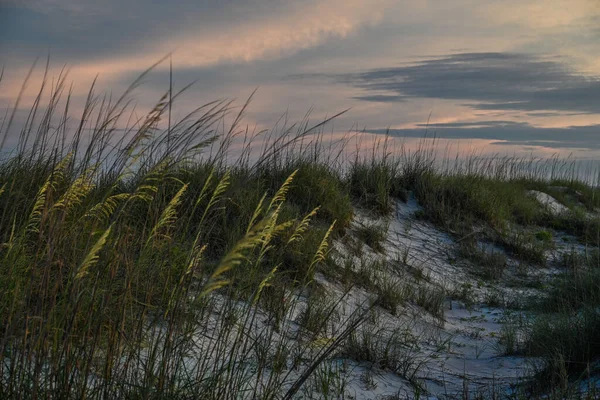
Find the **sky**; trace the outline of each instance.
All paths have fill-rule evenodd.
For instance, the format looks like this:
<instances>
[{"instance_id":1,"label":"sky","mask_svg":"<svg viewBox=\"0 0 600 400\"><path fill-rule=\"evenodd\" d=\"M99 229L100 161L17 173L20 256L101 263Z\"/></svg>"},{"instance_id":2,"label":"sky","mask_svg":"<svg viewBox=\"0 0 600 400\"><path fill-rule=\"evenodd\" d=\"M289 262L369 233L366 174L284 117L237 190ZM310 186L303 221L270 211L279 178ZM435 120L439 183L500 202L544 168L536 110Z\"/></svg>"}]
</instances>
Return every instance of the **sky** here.
<instances>
[{"instance_id":1,"label":"sky","mask_svg":"<svg viewBox=\"0 0 600 400\"><path fill-rule=\"evenodd\" d=\"M91 82L98 75L98 90L120 94L143 70L170 53L176 89L195 82L176 105L180 113L215 99L236 99L240 105L258 87L245 118L246 125L268 128L286 111L292 121L311 111L311 120L316 122L350 107L350 111L334 121L331 131L340 132L357 129L375 137L387 133L413 141L426 134L476 147L491 153L526 153L600 159L600 0L170 0L0 0L0 65L5 71L0 87L0 112L14 104L26 73L36 58L51 58L51 76L56 77L65 65L73 85L74 111L82 103ZM169 87L169 62L162 62L135 93L141 107L150 107ZM20 105L24 112L34 102L36 80L41 79L43 68L38 67Z\"/></svg>"}]
</instances>

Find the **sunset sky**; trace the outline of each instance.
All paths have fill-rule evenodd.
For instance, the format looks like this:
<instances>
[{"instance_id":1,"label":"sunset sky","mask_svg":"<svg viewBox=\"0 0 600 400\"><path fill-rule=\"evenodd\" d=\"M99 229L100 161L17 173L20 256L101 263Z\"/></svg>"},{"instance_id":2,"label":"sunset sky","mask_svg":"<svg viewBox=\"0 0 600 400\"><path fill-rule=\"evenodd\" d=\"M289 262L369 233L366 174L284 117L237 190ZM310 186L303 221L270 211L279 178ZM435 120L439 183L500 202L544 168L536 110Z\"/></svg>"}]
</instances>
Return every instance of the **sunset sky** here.
<instances>
[{"instance_id":1,"label":"sunset sky","mask_svg":"<svg viewBox=\"0 0 600 400\"><path fill-rule=\"evenodd\" d=\"M600 0L171 0L0 0L0 66L4 66L4 77L0 85L0 108L2 112L14 102L26 73L37 56L44 60L49 53L54 77L67 64L75 99L83 99L93 78L99 73L99 89L119 93L142 71L171 52L176 88L197 81L178 104L182 111L214 99L236 98L240 104L258 87L245 123L268 128L288 109L291 119L299 119L311 108L314 122L347 108L352 110L336 121L333 129L341 131L354 127L373 134L384 133L388 127L394 136L421 137L426 127L438 137L470 141L500 152L533 151L542 154L558 153L590 158L600 157ZM168 88L169 62L161 63L136 94L141 107L151 105ZM21 107L25 110L33 101L33 89L27 92ZM40 66L31 84L31 89L44 70Z\"/></svg>"}]
</instances>

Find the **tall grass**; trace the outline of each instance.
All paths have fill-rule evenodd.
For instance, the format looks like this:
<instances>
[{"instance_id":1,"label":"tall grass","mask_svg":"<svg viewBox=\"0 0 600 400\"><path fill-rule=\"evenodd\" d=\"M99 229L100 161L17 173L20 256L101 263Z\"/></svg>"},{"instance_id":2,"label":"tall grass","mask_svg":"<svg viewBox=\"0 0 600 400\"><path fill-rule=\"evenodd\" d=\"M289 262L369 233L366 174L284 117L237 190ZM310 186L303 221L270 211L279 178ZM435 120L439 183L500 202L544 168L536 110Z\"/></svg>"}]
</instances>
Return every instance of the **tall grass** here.
<instances>
[{"instance_id":1,"label":"tall grass","mask_svg":"<svg viewBox=\"0 0 600 400\"><path fill-rule=\"evenodd\" d=\"M567 266L568 270L556 279L546 298L539 300L535 306L537 315L526 328L526 336L525 351L530 355L542 358L543 362L537 368L536 379L530 388L533 392L547 391L549 382L556 395L567 396L573 392L573 381L585 379L598 373L596 363L600 356L600 342L597 337L600 326L600 274L600 265L597 249L586 255L578 256L576 261L570 260Z\"/></svg>"},{"instance_id":2,"label":"tall grass","mask_svg":"<svg viewBox=\"0 0 600 400\"><path fill-rule=\"evenodd\" d=\"M13 117L1 129L4 144L18 131L18 140L0 163L0 243L0 285L2 292L0 299L0 398L190 398L270 398L294 395L318 365L362 322L362 311L337 326L334 341L315 348L309 340L293 340L295 329L291 316L300 303L302 290L327 257L330 236L344 229L352 216L351 204L338 174L330 166L310 161L313 153L302 148L303 139L322 125L287 128L251 163L248 154L253 139L239 125L247 104L235 113L230 127L221 131L226 116L236 111L230 103L222 101L205 104L178 121L171 121L172 102L181 94L169 89L146 115L133 121L128 113L131 95L148 70L117 99L96 96L92 85L77 127L68 129L70 97L62 74L49 93L45 80L23 127L13 127ZM243 136L248 140L236 162L227 163L229 145ZM48 93L50 101L44 108L40 101ZM292 159L291 147L300 150Z\"/></svg>"}]
</instances>

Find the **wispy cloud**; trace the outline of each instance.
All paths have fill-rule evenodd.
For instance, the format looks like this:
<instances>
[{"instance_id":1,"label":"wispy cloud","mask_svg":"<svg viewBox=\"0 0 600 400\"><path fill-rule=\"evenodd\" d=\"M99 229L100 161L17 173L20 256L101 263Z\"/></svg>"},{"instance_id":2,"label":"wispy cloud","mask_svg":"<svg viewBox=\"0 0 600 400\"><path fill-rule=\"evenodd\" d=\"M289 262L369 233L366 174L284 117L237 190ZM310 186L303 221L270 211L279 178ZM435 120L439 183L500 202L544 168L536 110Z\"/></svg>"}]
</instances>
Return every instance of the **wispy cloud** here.
<instances>
[{"instance_id":1,"label":"wispy cloud","mask_svg":"<svg viewBox=\"0 0 600 400\"><path fill-rule=\"evenodd\" d=\"M134 0L125 2L110 0L100 3L89 0L78 1L61 0L33 0L29 2L8 4L19 23L27 25L27 29L19 28L3 39L15 59L24 48L23 64L31 62L30 48L33 44L44 53L50 51L53 58L69 64L69 76L83 91L96 75L100 75L101 82L117 82L140 72L167 54L172 53L175 67L179 70L196 70L228 65L281 59L323 44L330 40L347 38L366 26L378 23L393 0L307 0L300 2L289 0L271 0L267 2L260 0L226 0L222 2L204 1L201 8L196 0L179 0L176 7L171 7L167 2L153 1L148 7L146 1ZM10 97L17 92L20 82L12 80L5 91ZM166 63L159 66L159 70L169 68ZM46 40L49 47L42 47Z\"/></svg>"},{"instance_id":2,"label":"wispy cloud","mask_svg":"<svg viewBox=\"0 0 600 400\"><path fill-rule=\"evenodd\" d=\"M540 128L527 123L511 121L490 121L420 124L414 129L379 129L367 130L367 132L377 134L388 134L401 137L422 137L426 134L430 136L447 139L484 139L501 141L506 144L525 146L530 145L557 148L577 148L600 149L600 125L572 126L561 128Z\"/></svg>"},{"instance_id":3,"label":"wispy cloud","mask_svg":"<svg viewBox=\"0 0 600 400\"><path fill-rule=\"evenodd\" d=\"M356 74L346 74L338 76L338 80L364 90L366 94L354 98L361 100L385 102L405 101L412 98L433 98L466 101L470 107L481 110L544 111L569 111L589 113L600 113L600 76L586 76L573 71L560 59L543 57L530 54L504 53L462 53L424 60L416 64L383 69L376 69Z\"/></svg>"},{"instance_id":4,"label":"wispy cloud","mask_svg":"<svg viewBox=\"0 0 600 400\"><path fill-rule=\"evenodd\" d=\"M29 39L38 45L46 39L58 48L59 56L72 56L74 68L86 69L90 67L107 74L117 74L142 69L164 55L175 51L179 68L189 68L213 66L222 63L250 62L255 60L276 59L319 45L332 38L345 38L364 26L380 21L392 0L308 0L300 3L288 0L257 1L227 0L223 2L204 1L200 8L197 1L180 0L175 8L166 2L147 2L136 0L125 2L110 0L100 3L88 0L78 1L36 0L21 4L13 3L12 12L21 16L20 20L29 25L28 30L18 30L4 39L27 45Z\"/></svg>"}]
</instances>

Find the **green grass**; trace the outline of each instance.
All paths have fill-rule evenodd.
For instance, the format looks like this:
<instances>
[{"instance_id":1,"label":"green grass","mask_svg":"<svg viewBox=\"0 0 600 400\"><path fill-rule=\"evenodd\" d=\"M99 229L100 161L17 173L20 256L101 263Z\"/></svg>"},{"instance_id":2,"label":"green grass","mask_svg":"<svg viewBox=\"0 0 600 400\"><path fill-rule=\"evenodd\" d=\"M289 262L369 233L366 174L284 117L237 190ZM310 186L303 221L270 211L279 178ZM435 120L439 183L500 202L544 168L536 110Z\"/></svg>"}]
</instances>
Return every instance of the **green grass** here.
<instances>
[{"instance_id":1,"label":"green grass","mask_svg":"<svg viewBox=\"0 0 600 400\"><path fill-rule=\"evenodd\" d=\"M114 104L101 104L92 93L84 107L84 118L97 122L73 130L51 130L48 124L26 124L14 151L0 161L0 320L0 397L5 398L190 398L230 398L240 391L252 388L251 397L292 396L340 341L328 344L315 353L306 341L289 341L289 312L300 304L302 291L313 285L314 272L325 266L330 238L343 234L352 217L353 208L346 180L334 165L315 161L304 150L289 154L289 149L320 127L303 127L295 134L286 131L251 164L243 155L234 163L226 163L229 144L240 136L239 118L226 130L223 116L233 111L227 102L209 103L170 127L161 123L171 107L169 92L135 126L124 132L114 129L125 122L130 90ZM289 354L309 360L302 365L306 373L295 382L284 382ZM69 119L54 102L46 110L47 121ZM330 325L335 314L313 312L308 320ZM330 332L342 341L363 318L356 314L347 331ZM60 80L52 93L58 103L66 82ZM253 372L241 366L249 359L257 364ZM3 124L3 137L15 128ZM271 374L267 385L258 384L266 374Z\"/></svg>"},{"instance_id":2,"label":"green grass","mask_svg":"<svg viewBox=\"0 0 600 400\"><path fill-rule=\"evenodd\" d=\"M502 278L507 265L507 258L505 254L499 251L493 250L488 250L478 245L472 241L466 240L460 242L458 248L458 256L471 261L474 265L474 271L476 275L480 276L484 279L491 280Z\"/></svg>"},{"instance_id":3,"label":"green grass","mask_svg":"<svg viewBox=\"0 0 600 400\"><path fill-rule=\"evenodd\" d=\"M555 280L546 297L537 301L535 307L536 315L527 330L525 348L526 354L542 358L543 362L536 375L536 380L532 385L533 390L547 390L549 383L556 391L565 393L572 388L573 381L586 378L590 373L589 367L600 358L600 344L597 334L600 328L600 265L596 251L585 257L579 259L576 267L568 266L569 270Z\"/></svg>"},{"instance_id":4,"label":"green grass","mask_svg":"<svg viewBox=\"0 0 600 400\"><path fill-rule=\"evenodd\" d=\"M298 322L301 327L308 332L309 335L315 338L322 336L326 337L334 330L327 325L339 320L339 313L336 307L336 300L322 291L317 290L311 292L307 300L306 305L299 316Z\"/></svg>"},{"instance_id":5,"label":"green grass","mask_svg":"<svg viewBox=\"0 0 600 400\"><path fill-rule=\"evenodd\" d=\"M378 295L377 300L377 305L388 311L393 315L396 315L399 307L403 304L406 299L405 296L405 291L400 281L392 278L386 277L386 279L381 280L378 282L376 291Z\"/></svg>"},{"instance_id":6,"label":"green grass","mask_svg":"<svg viewBox=\"0 0 600 400\"><path fill-rule=\"evenodd\" d=\"M429 172L415 179L414 191L423 208L419 216L454 234L458 238L469 237L475 233L475 227L482 226L484 239L494 242L522 261L539 265L545 265L545 251L552 246L550 229L574 235L584 243L597 244L600 238L600 215L588 216L583 208L575 206L567 213L554 215L534 198L528 194L529 190L543 190L547 193L554 193L556 185L565 184L563 180L547 181L540 177L518 178L499 178L480 173L469 175L438 172ZM586 194L594 204L598 195L596 189L588 187Z\"/></svg>"},{"instance_id":7,"label":"green grass","mask_svg":"<svg viewBox=\"0 0 600 400\"><path fill-rule=\"evenodd\" d=\"M382 223L374 222L376 223L368 223L364 225L358 226L354 228L354 233L359 241L369 246L373 251L381 253L384 252L384 246L386 238L388 228Z\"/></svg>"},{"instance_id":8,"label":"green grass","mask_svg":"<svg viewBox=\"0 0 600 400\"><path fill-rule=\"evenodd\" d=\"M341 350L340 355L351 359L357 361L370 363L373 367L392 372L402 377L408 381L418 389L421 385L416 376L423 366L424 362L418 356L418 344L408 329L398 329L388 330L380 328L368 326L364 329L351 334L346 344Z\"/></svg>"},{"instance_id":9,"label":"green grass","mask_svg":"<svg viewBox=\"0 0 600 400\"><path fill-rule=\"evenodd\" d=\"M368 160L356 159L351 166L348 181L352 195L357 200L358 204L381 215L389 214L394 208L394 198L399 198L406 201L407 195L401 179L399 179L399 170L398 161L386 156L380 159L373 157Z\"/></svg>"},{"instance_id":10,"label":"green grass","mask_svg":"<svg viewBox=\"0 0 600 400\"><path fill-rule=\"evenodd\" d=\"M543 242L549 243L552 241L553 237L552 233L546 230L541 230L537 232L536 231L535 238Z\"/></svg>"}]
</instances>

